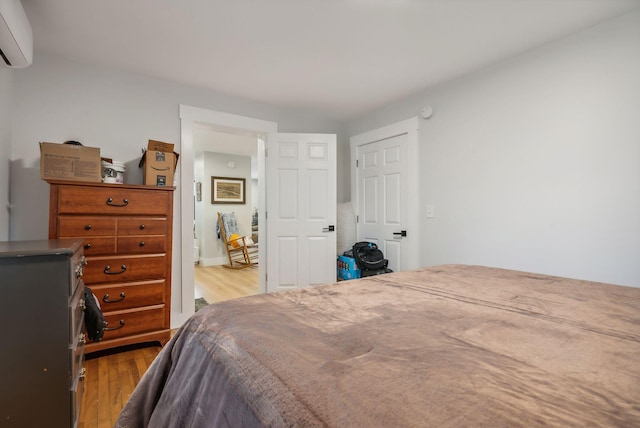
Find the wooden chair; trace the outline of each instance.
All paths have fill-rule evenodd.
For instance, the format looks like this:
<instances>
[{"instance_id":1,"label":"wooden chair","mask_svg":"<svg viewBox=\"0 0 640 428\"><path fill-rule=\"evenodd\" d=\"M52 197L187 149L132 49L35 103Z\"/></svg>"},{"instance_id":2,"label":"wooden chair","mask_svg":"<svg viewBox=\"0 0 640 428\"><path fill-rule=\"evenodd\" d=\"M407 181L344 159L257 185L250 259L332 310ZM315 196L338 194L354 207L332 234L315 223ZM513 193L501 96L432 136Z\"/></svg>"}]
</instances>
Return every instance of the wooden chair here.
<instances>
[{"instance_id":1,"label":"wooden chair","mask_svg":"<svg viewBox=\"0 0 640 428\"><path fill-rule=\"evenodd\" d=\"M228 268L239 269L257 265L258 261L258 246L247 236L238 236L237 226L234 213L223 213L217 212L220 237L223 241L228 256L229 264L224 266Z\"/></svg>"}]
</instances>

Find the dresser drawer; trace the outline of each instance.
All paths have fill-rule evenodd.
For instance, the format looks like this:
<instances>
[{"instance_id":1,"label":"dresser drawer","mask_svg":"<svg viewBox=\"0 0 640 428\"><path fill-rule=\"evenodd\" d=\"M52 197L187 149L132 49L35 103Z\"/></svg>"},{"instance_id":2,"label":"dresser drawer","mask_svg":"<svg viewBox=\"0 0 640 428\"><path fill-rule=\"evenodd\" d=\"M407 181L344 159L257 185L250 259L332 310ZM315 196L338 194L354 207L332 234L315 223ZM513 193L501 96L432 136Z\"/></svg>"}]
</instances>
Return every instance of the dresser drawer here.
<instances>
[{"instance_id":1,"label":"dresser drawer","mask_svg":"<svg viewBox=\"0 0 640 428\"><path fill-rule=\"evenodd\" d=\"M105 318L108 323L107 328L104 333L103 340L108 340L135 334L158 330L164 328L165 312L165 305L156 305L148 307L104 313Z\"/></svg>"},{"instance_id":2,"label":"dresser drawer","mask_svg":"<svg viewBox=\"0 0 640 428\"><path fill-rule=\"evenodd\" d=\"M116 244L116 239L115 235L110 237L89 237L85 238L83 244L85 256L111 255L116 253L117 249Z\"/></svg>"},{"instance_id":3,"label":"dresser drawer","mask_svg":"<svg viewBox=\"0 0 640 428\"><path fill-rule=\"evenodd\" d=\"M117 249L117 254L124 254L131 253L135 254L154 253L162 253L166 252L166 237L162 236L158 236L148 237L140 236L138 237L134 237L118 238Z\"/></svg>"},{"instance_id":4,"label":"dresser drawer","mask_svg":"<svg viewBox=\"0 0 640 428\"><path fill-rule=\"evenodd\" d=\"M58 214L85 214L118 215L136 214L145 215L155 214L160 215L165 214L171 202L172 193L160 190L156 191L152 190L133 189L112 187L107 188L99 187L65 186L60 186L58 193Z\"/></svg>"},{"instance_id":5,"label":"dresser drawer","mask_svg":"<svg viewBox=\"0 0 640 428\"><path fill-rule=\"evenodd\" d=\"M116 220L112 218L100 217L84 217L58 216L58 233L60 237L81 237L104 236L115 236L116 232Z\"/></svg>"},{"instance_id":6,"label":"dresser drawer","mask_svg":"<svg viewBox=\"0 0 640 428\"><path fill-rule=\"evenodd\" d=\"M90 285L100 283L111 283L150 279L156 279L165 278L167 270L166 255L152 255L117 256L101 257L93 257L87 258L87 264L84 270L84 279L85 283Z\"/></svg>"},{"instance_id":7,"label":"dresser drawer","mask_svg":"<svg viewBox=\"0 0 640 428\"><path fill-rule=\"evenodd\" d=\"M141 235L166 235L167 231L167 222L166 218L128 218L124 219L118 219L118 236Z\"/></svg>"},{"instance_id":8,"label":"dresser drawer","mask_svg":"<svg viewBox=\"0 0 640 428\"><path fill-rule=\"evenodd\" d=\"M97 296L103 312L160 304L165 303L165 289L166 285L165 280L157 280L153 281L145 281L108 285L97 285L92 287L92 291Z\"/></svg>"}]
</instances>

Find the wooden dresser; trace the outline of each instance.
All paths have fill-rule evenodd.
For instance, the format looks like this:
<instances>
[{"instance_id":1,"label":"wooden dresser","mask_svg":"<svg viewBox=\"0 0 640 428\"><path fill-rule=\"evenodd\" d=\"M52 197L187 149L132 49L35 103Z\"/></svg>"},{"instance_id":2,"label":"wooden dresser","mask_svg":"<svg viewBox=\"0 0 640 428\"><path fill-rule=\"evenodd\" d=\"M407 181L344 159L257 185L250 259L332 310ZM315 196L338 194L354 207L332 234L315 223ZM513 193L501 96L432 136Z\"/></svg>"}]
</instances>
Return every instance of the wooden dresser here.
<instances>
[{"instance_id":1,"label":"wooden dresser","mask_svg":"<svg viewBox=\"0 0 640 428\"><path fill-rule=\"evenodd\" d=\"M108 325L102 341L86 344L87 353L129 344L158 341L163 346L170 338L171 271L172 253L173 187L166 187L50 181L49 238L80 238L84 240L84 250L87 263L84 274L84 281L97 297Z\"/></svg>"},{"instance_id":2,"label":"wooden dresser","mask_svg":"<svg viewBox=\"0 0 640 428\"><path fill-rule=\"evenodd\" d=\"M44 240L40 241L24 241L0 242L0 319L4 328L2 335L2 350L0 354L0 426L15 427L73 427L77 425L84 384L84 308L82 274L84 260L82 254L82 242L71 240Z\"/></svg>"}]
</instances>

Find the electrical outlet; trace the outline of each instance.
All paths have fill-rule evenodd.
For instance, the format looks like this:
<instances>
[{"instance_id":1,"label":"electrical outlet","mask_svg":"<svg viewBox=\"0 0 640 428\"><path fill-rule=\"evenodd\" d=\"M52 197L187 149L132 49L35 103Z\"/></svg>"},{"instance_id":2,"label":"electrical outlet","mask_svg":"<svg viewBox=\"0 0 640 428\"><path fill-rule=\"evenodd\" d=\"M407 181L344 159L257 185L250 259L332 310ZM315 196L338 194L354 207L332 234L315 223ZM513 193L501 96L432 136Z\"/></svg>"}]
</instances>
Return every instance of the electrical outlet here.
<instances>
[{"instance_id":1,"label":"electrical outlet","mask_svg":"<svg viewBox=\"0 0 640 428\"><path fill-rule=\"evenodd\" d=\"M425 206L425 210L426 218L434 218L435 216L435 210L434 205L430 204L429 204Z\"/></svg>"}]
</instances>

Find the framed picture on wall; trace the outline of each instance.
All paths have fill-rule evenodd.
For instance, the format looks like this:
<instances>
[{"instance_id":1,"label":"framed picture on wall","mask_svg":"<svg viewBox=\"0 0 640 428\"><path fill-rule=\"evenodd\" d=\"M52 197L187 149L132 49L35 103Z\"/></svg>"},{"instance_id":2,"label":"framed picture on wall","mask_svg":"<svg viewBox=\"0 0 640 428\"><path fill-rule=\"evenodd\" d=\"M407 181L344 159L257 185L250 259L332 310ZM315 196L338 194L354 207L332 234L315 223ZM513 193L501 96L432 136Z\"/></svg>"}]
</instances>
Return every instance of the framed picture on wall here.
<instances>
[{"instance_id":1,"label":"framed picture on wall","mask_svg":"<svg viewBox=\"0 0 640 428\"><path fill-rule=\"evenodd\" d=\"M245 204L245 178L219 177L211 176L211 204Z\"/></svg>"}]
</instances>

